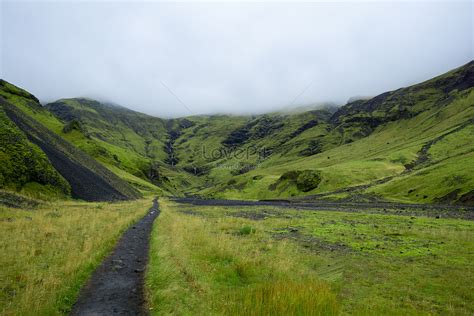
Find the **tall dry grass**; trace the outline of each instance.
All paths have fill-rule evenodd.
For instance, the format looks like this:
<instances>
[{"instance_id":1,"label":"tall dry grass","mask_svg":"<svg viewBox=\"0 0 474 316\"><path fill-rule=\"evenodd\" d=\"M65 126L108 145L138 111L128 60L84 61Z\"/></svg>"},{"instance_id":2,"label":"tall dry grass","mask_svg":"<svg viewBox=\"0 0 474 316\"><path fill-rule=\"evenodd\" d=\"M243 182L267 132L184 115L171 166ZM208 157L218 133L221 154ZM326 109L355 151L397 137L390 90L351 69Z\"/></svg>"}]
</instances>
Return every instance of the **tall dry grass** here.
<instances>
[{"instance_id":1,"label":"tall dry grass","mask_svg":"<svg viewBox=\"0 0 474 316\"><path fill-rule=\"evenodd\" d=\"M162 214L155 225L152 237L149 266L147 273L147 284L151 311L156 315L169 314L181 314L284 315L333 315L338 313L339 307L335 295L327 284L317 278L316 273L303 263L304 259L294 244L290 242L272 240L265 231L264 224L255 222L249 234L242 234L242 227L248 224L248 220L228 217L208 218L178 213L179 208L173 208L171 202L161 201Z\"/></svg>"},{"instance_id":2,"label":"tall dry grass","mask_svg":"<svg viewBox=\"0 0 474 316\"><path fill-rule=\"evenodd\" d=\"M337 315L338 311L337 302L334 295L326 284L315 280L309 280L298 282L289 280L285 281L281 281L269 282L260 284L255 287L251 287L240 289L226 297L226 303L223 308L222 314L229 315L246 315L250 316L271 315Z\"/></svg>"},{"instance_id":3,"label":"tall dry grass","mask_svg":"<svg viewBox=\"0 0 474 316\"><path fill-rule=\"evenodd\" d=\"M151 199L129 202L111 203L52 202L34 210L27 210L0 208L0 280L0 310L2 315L56 315L65 314L73 303L78 292L90 274L112 248L120 235L130 224L143 216L151 205Z\"/></svg>"}]
</instances>

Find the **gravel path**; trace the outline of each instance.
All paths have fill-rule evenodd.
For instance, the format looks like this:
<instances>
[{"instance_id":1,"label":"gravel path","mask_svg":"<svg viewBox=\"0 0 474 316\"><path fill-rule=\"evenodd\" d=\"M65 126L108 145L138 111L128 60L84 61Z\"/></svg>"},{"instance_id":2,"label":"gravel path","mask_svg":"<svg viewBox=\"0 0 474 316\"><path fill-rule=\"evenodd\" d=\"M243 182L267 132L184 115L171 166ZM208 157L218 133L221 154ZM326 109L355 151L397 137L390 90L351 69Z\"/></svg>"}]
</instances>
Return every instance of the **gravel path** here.
<instances>
[{"instance_id":1,"label":"gravel path","mask_svg":"<svg viewBox=\"0 0 474 316\"><path fill-rule=\"evenodd\" d=\"M152 206L147 214L141 220L126 231L118 242L112 254L98 267L82 290L78 299L72 309L71 315L148 315L144 305L145 301L144 294L144 272L148 260L149 240L154 220L160 213L157 200L155 199Z\"/></svg>"}]
</instances>

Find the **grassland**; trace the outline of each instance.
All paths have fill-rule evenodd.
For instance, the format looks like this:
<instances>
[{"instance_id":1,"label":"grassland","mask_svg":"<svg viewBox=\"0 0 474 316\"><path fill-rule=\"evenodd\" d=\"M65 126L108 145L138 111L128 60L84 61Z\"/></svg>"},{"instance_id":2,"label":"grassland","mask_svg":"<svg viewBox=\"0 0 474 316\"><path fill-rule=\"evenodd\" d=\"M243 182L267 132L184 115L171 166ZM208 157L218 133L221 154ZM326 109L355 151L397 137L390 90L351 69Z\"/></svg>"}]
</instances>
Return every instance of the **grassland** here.
<instances>
[{"instance_id":1,"label":"grassland","mask_svg":"<svg viewBox=\"0 0 474 316\"><path fill-rule=\"evenodd\" d=\"M112 248L121 234L126 228L145 214L151 204L151 198L132 202L108 203L89 203L74 201L63 201L44 203L34 209L13 209L0 206L0 267L1 290L0 295L0 315L64 315L70 309L81 287L95 268Z\"/></svg>"},{"instance_id":2,"label":"grassland","mask_svg":"<svg viewBox=\"0 0 474 316\"><path fill-rule=\"evenodd\" d=\"M272 207L236 207L194 206L162 201L162 215L156 222L152 236L151 257L147 278L150 307L153 314L239 314L254 315L271 314L276 315L289 314L327 315L336 314L374 315L472 315L474 298L472 288L474 280L474 223L465 220L341 212L284 210Z\"/></svg>"}]
</instances>

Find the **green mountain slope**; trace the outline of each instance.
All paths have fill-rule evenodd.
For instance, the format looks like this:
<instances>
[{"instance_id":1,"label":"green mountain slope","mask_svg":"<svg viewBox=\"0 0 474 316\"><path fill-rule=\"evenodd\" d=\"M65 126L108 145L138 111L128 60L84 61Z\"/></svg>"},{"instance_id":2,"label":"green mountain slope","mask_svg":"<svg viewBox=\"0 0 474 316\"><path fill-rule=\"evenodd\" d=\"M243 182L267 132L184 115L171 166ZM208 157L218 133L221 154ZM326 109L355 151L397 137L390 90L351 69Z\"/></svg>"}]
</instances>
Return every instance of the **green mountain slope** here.
<instances>
[{"instance_id":1,"label":"green mountain slope","mask_svg":"<svg viewBox=\"0 0 474 316\"><path fill-rule=\"evenodd\" d=\"M91 201L110 200L118 200L138 198L140 194L134 189L85 153L53 132L30 115L31 112L37 117L43 117L45 122L54 129L60 127L61 123L39 104L38 100L30 94L2 80L0 84L0 116L2 123L2 137L1 142L2 164L7 167L1 169L2 187L20 190L33 187L34 192L44 192L48 191L60 192L66 195L70 192L73 197Z\"/></svg>"},{"instance_id":2,"label":"green mountain slope","mask_svg":"<svg viewBox=\"0 0 474 316\"><path fill-rule=\"evenodd\" d=\"M194 186L196 181L195 177L189 175L173 165L170 160L169 144L176 130L187 127L183 124L187 120L165 120L116 106L100 103L94 100L78 98L76 99L62 99L45 106L65 127L57 133L76 145L128 182L144 192L152 192L167 195L180 195L183 189Z\"/></svg>"},{"instance_id":3,"label":"green mountain slope","mask_svg":"<svg viewBox=\"0 0 474 316\"><path fill-rule=\"evenodd\" d=\"M218 197L229 197L270 198L300 195L331 194L335 198L350 198L356 192L359 198L365 194L388 199L423 202L453 202L472 203L472 191L474 187L473 134L474 103L473 86L474 62L466 65L441 76L414 86L385 93L369 100L352 102L338 110L327 122L326 130L316 134L314 128L307 131L310 142L323 145L319 153L298 159L280 150L247 173L233 178L230 182L202 192ZM297 174L283 176L288 172L310 170L319 174L321 181L313 190L303 192L297 188Z\"/></svg>"},{"instance_id":4,"label":"green mountain slope","mask_svg":"<svg viewBox=\"0 0 474 316\"><path fill-rule=\"evenodd\" d=\"M445 74L422 83L388 92L369 99L351 101L340 108L329 106L308 111L280 112L252 116L204 115L173 119L161 119L116 106L82 98L59 100L42 107L33 99L34 106L16 102L16 108L88 154L121 178L141 191L169 195L199 195L207 197L260 199L297 197L306 199L389 200L429 203L453 203L472 204L474 183L473 131L474 109L474 61ZM25 94L21 98L32 98L22 91L15 95Z\"/></svg>"}]
</instances>

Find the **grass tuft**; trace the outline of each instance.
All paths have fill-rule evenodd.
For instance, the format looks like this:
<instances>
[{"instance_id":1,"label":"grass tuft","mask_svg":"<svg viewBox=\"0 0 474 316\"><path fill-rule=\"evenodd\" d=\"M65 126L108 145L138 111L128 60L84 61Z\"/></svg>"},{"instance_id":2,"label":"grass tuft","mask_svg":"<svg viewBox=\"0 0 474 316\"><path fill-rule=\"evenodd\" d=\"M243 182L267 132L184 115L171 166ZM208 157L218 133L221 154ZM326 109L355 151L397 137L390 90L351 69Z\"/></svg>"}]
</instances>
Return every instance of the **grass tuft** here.
<instances>
[{"instance_id":1,"label":"grass tuft","mask_svg":"<svg viewBox=\"0 0 474 316\"><path fill-rule=\"evenodd\" d=\"M255 287L250 287L239 290L229 295L225 298L226 302L222 314L227 315L246 315L250 316L267 315L339 315L339 307L335 295L331 292L328 286L320 281L310 280L303 282L298 282L287 280L261 284Z\"/></svg>"}]
</instances>

